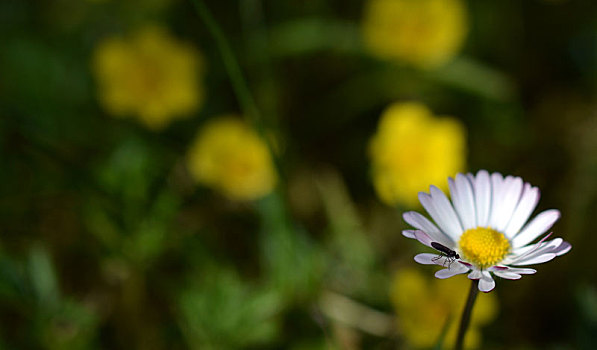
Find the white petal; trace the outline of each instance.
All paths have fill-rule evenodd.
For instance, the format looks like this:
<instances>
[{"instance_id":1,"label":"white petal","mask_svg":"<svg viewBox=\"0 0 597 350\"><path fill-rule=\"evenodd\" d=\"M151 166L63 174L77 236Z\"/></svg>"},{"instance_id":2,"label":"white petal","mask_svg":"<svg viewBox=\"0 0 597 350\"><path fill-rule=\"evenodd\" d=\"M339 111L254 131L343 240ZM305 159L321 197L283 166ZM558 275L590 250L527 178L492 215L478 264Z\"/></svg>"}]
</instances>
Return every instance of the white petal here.
<instances>
[{"instance_id":1,"label":"white petal","mask_svg":"<svg viewBox=\"0 0 597 350\"><path fill-rule=\"evenodd\" d=\"M403 219L410 225L418 229L423 231L428 234L431 238L440 243L446 246L450 247L454 246L453 240L448 236L442 232L429 220L424 216L417 212L411 211L403 213Z\"/></svg>"},{"instance_id":2,"label":"white petal","mask_svg":"<svg viewBox=\"0 0 597 350\"><path fill-rule=\"evenodd\" d=\"M425 253L420 253L422 254L417 254L414 258L414 260L418 263L426 265L433 265L437 264L441 259L445 260L445 257L441 257L439 260L437 254ZM440 263L443 264L443 261Z\"/></svg>"},{"instance_id":3,"label":"white petal","mask_svg":"<svg viewBox=\"0 0 597 350\"><path fill-rule=\"evenodd\" d=\"M541 247L540 251L545 252L553 252L564 242L562 238L558 237L554 239L545 243L545 245Z\"/></svg>"},{"instance_id":4,"label":"white petal","mask_svg":"<svg viewBox=\"0 0 597 350\"><path fill-rule=\"evenodd\" d=\"M521 278L522 276L516 273L509 271L493 271L493 274L499 277L506 279L516 280Z\"/></svg>"},{"instance_id":5,"label":"white petal","mask_svg":"<svg viewBox=\"0 0 597 350\"><path fill-rule=\"evenodd\" d=\"M562 242L562 238L557 238L548 242L544 241L551 236L551 233L548 233L538 242L534 244L514 249L514 251L503 260L503 264L507 265L524 259L528 259L536 255L547 253L553 253L552 248L559 246Z\"/></svg>"},{"instance_id":6,"label":"white petal","mask_svg":"<svg viewBox=\"0 0 597 350\"><path fill-rule=\"evenodd\" d=\"M485 292L489 292L495 288L495 282L491 276L489 272L483 270L481 279L479 281L479 285L478 287L480 291Z\"/></svg>"},{"instance_id":7,"label":"white petal","mask_svg":"<svg viewBox=\"0 0 597 350\"><path fill-rule=\"evenodd\" d=\"M553 252L558 256L560 256L565 254L571 250L571 244L568 242L564 242Z\"/></svg>"},{"instance_id":8,"label":"white petal","mask_svg":"<svg viewBox=\"0 0 597 350\"><path fill-rule=\"evenodd\" d=\"M534 274L538 271L537 270L529 268L514 268L510 267L507 271L522 275L525 274Z\"/></svg>"},{"instance_id":9,"label":"white petal","mask_svg":"<svg viewBox=\"0 0 597 350\"><path fill-rule=\"evenodd\" d=\"M456 262L448 268L440 270L435 273L435 277L441 279L443 279L451 277L460 274L466 273L469 269L463 265L460 264Z\"/></svg>"},{"instance_id":10,"label":"white petal","mask_svg":"<svg viewBox=\"0 0 597 350\"><path fill-rule=\"evenodd\" d=\"M547 210L539 214L520 231L512 240L512 244L514 248L520 247L525 245L531 242L539 236L548 230L558 220L560 216L560 211L553 209Z\"/></svg>"},{"instance_id":11,"label":"white petal","mask_svg":"<svg viewBox=\"0 0 597 350\"><path fill-rule=\"evenodd\" d=\"M515 268L504 266L494 266L487 269L495 275L502 278L515 280L520 279L522 274L532 274L536 272L536 270L524 268Z\"/></svg>"},{"instance_id":12,"label":"white petal","mask_svg":"<svg viewBox=\"0 0 597 350\"><path fill-rule=\"evenodd\" d=\"M543 254L538 254L540 255L533 254L532 256L526 257L525 258L512 263L511 264L515 266L517 266L530 265L543 263L549 261L553 259L557 256L555 253L545 253Z\"/></svg>"},{"instance_id":13,"label":"white petal","mask_svg":"<svg viewBox=\"0 0 597 350\"><path fill-rule=\"evenodd\" d=\"M500 217L495 224L495 229L501 232L505 230L509 223L521 197L523 186L523 180L519 177L507 177L502 187L504 193L501 199L500 208Z\"/></svg>"},{"instance_id":14,"label":"white petal","mask_svg":"<svg viewBox=\"0 0 597 350\"><path fill-rule=\"evenodd\" d=\"M496 271L504 271L509 269L509 267L507 266L497 265L495 265L488 268L486 269L491 272Z\"/></svg>"},{"instance_id":15,"label":"white petal","mask_svg":"<svg viewBox=\"0 0 597 350\"><path fill-rule=\"evenodd\" d=\"M474 270L470 271L472 272L468 275L468 278L474 280L483 278L482 277L482 272L479 270L474 269Z\"/></svg>"},{"instance_id":16,"label":"white petal","mask_svg":"<svg viewBox=\"0 0 597 350\"><path fill-rule=\"evenodd\" d=\"M540 195L539 189L536 187L532 187L530 184L526 183L523 192L522 196L510 221L507 227L504 232L507 237L511 238L519 232L521 228L526 222L535 208L538 202Z\"/></svg>"},{"instance_id":17,"label":"white petal","mask_svg":"<svg viewBox=\"0 0 597 350\"><path fill-rule=\"evenodd\" d=\"M494 229L501 218L501 204L504 193L502 187L504 181L501 174L497 173L492 173L490 178L491 182L492 194L491 200L490 215L488 225Z\"/></svg>"},{"instance_id":18,"label":"white petal","mask_svg":"<svg viewBox=\"0 0 597 350\"><path fill-rule=\"evenodd\" d=\"M511 262L519 260L532 254L544 248L548 243L544 243L545 240L550 237L552 233L549 233L543 237L540 241L534 244L517 248L514 249L512 253L505 258L503 263L508 264Z\"/></svg>"},{"instance_id":19,"label":"white petal","mask_svg":"<svg viewBox=\"0 0 597 350\"><path fill-rule=\"evenodd\" d=\"M513 249L511 255L507 256L504 260L509 261L507 260L516 259L520 256L527 254L533 250L538 248L538 243L534 243L536 244L528 245L524 246Z\"/></svg>"},{"instance_id":20,"label":"white petal","mask_svg":"<svg viewBox=\"0 0 597 350\"><path fill-rule=\"evenodd\" d=\"M497 265L491 267L487 269L487 271L494 272L510 272L518 274L532 274L536 273L536 270L528 268L519 268L507 266Z\"/></svg>"},{"instance_id":21,"label":"white petal","mask_svg":"<svg viewBox=\"0 0 597 350\"><path fill-rule=\"evenodd\" d=\"M539 250L544 247L546 243L542 243L550 234L544 237L541 241L533 245L515 249L514 252L505 257L500 264L506 265L510 265L522 260L527 259L531 257L537 253L542 254L546 252Z\"/></svg>"},{"instance_id":22,"label":"white petal","mask_svg":"<svg viewBox=\"0 0 597 350\"><path fill-rule=\"evenodd\" d=\"M432 248L431 244L433 241L433 239L424 232L420 230L417 230L413 233L415 234L415 238L420 242L425 245Z\"/></svg>"},{"instance_id":23,"label":"white petal","mask_svg":"<svg viewBox=\"0 0 597 350\"><path fill-rule=\"evenodd\" d=\"M434 186L430 186L430 195L425 193L419 193L419 199L421 203L428 212L439 227L455 241L457 241L463 231L456 213L451 204L443 192Z\"/></svg>"},{"instance_id":24,"label":"white petal","mask_svg":"<svg viewBox=\"0 0 597 350\"><path fill-rule=\"evenodd\" d=\"M545 238L540 242L532 247L534 248L526 253L512 259L511 264L516 265L526 265L528 264L545 262L554 258L548 254L554 254L554 257L565 254L567 252L571 249L571 245L560 238L556 238L550 241L542 243Z\"/></svg>"},{"instance_id":25,"label":"white petal","mask_svg":"<svg viewBox=\"0 0 597 350\"><path fill-rule=\"evenodd\" d=\"M480 170L477 174L474 183L474 192L476 208L477 226L484 227L488 226L491 201L491 195L492 197L490 178L488 172L484 170Z\"/></svg>"},{"instance_id":26,"label":"white petal","mask_svg":"<svg viewBox=\"0 0 597 350\"><path fill-rule=\"evenodd\" d=\"M463 230L467 230L476 227L475 203L472 185L467 177L462 174L457 174L455 182L453 179L449 178L449 184L452 201L463 226Z\"/></svg>"},{"instance_id":27,"label":"white petal","mask_svg":"<svg viewBox=\"0 0 597 350\"><path fill-rule=\"evenodd\" d=\"M407 237L408 238L416 239L415 234L414 235L415 230L403 230L402 232L403 236Z\"/></svg>"},{"instance_id":28,"label":"white petal","mask_svg":"<svg viewBox=\"0 0 597 350\"><path fill-rule=\"evenodd\" d=\"M458 260L459 263L465 266L470 270L473 270L474 269L474 265L471 264L462 260Z\"/></svg>"}]
</instances>

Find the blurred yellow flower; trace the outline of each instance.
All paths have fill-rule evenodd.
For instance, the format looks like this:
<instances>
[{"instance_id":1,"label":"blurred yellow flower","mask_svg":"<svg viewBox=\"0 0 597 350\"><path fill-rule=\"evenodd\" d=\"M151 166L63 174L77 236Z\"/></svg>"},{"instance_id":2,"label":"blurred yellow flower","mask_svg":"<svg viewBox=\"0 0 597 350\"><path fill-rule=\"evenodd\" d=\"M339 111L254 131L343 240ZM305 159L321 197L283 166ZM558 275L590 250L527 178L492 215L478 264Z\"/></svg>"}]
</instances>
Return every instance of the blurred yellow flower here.
<instances>
[{"instance_id":1,"label":"blurred yellow flower","mask_svg":"<svg viewBox=\"0 0 597 350\"><path fill-rule=\"evenodd\" d=\"M425 68L432 68L443 64L455 55L462 46L468 30L467 15L465 5L459 0L369 0L366 6L363 25L363 34L365 44L372 54L385 59L395 59Z\"/></svg>"},{"instance_id":2,"label":"blurred yellow flower","mask_svg":"<svg viewBox=\"0 0 597 350\"><path fill-rule=\"evenodd\" d=\"M202 64L199 54L191 45L181 42L169 35L165 29L157 26L145 26L128 37L110 37L99 43L95 50L93 60L93 68L98 84L100 102L107 111L115 116L135 116L150 129L162 129L174 119L183 118L196 110L203 103L204 93L198 79L201 72Z\"/></svg>"},{"instance_id":3,"label":"blurred yellow flower","mask_svg":"<svg viewBox=\"0 0 597 350\"><path fill-rule=\"evenodd\" d=\"M388 107L383 113L379 123L377 132L372 138L369 145L369 153L372 163L372 176L375 189L380 199L388 205L402 203L412 207L418 204L418 191L427 191L430 183L437 184L440 188L447 189L447 177L454 175L465 167L466 150L465 127L456 119L447 117L439 118L434 117L429 109L421 104L412 102L410 103L396 103Z\"/></svg>"},{"instance_id":4,"label":"blurred yellow flower","mask_svg":"<svg viewBox=\"0 0 597 350\"><path fill-rule=\"evenodd\" d=\"M407 268L396 273L391 286L390 297L398 318L398 327L407 341L416 348L429 348L437 343L448 320L450 320L443 343L449 348L454 344L457 334L460 315L464 306L470 286L470 280L463 276L442 280L433 278L428 279L416 269ZM480 293L477 298L464 344L466 349L474 349L479 347L481 343L480 327L492 321L497 315L497 299L495 294Z\"/></svg>"},{"instance_id":5,"label":"blurred yellow flower","mask_svg":"<svg viewBox=\"0 0 597 350\"><path fill-rule=\"evenodd\" d=\"M253 200L264 196L272 191L276 183L277 178L271 154L266 144L255 131L249 127L238 118L231 116L224 116L208 122L200 131L189 151L187 161L190 172L197 181L207 186L220 191L231 199L238 200Z\"/></svg>"}]
</instances>

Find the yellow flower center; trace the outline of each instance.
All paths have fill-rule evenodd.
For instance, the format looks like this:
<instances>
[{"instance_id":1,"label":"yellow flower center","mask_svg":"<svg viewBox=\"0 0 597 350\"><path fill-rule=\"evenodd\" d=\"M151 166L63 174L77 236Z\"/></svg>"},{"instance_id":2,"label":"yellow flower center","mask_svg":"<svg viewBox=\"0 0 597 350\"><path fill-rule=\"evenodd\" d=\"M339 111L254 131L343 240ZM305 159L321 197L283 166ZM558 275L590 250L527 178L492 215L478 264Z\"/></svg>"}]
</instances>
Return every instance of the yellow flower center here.
<instances>
[{"instance_id":1,"label":"yellow flower center","mask_svg":"<svg viewBox=\"0 0 597 350\"><path fill-rule=\"evenodd\" d=\"M467 230L462 235L459 242L459 247L462 254L465 259L470 262L481 268L486 268L494 265L500 262L510 250L510 243L504 234L488 227L479 227Z\"/></svg>"}]
</instances>

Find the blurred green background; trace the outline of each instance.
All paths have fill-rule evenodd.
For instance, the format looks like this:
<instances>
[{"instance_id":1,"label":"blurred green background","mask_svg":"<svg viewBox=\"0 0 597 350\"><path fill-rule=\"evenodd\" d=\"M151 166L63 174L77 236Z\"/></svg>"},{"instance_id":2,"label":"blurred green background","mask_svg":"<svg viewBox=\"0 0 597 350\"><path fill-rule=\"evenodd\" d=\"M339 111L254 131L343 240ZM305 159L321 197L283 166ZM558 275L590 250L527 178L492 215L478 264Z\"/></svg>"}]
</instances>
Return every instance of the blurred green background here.
<instances>
[{"instance_id":1,"label":"blurred green background","mask_svg":"<svg viewBox=\"0 0 597 350\"><path fill-rule=\"evenodd\" d=\"M426 247L403 237L402 211L422 209L405 201L389 205L380 200L373 185L369 144L384 110L394 102L418 101L437 115L458 119L465 131L465 172L481 169L516 175L542 189L538 210L558 208L563 216L552 230L574 246L570 253L538 268L538 274L515 281L499 280L492 294L498 309L482 329L481 349L592 349L597 341L597 270L592 259L597 243L594 220L597 216L597 3L590 0L464 1L464 35L443 61L429 66L403 57L382 57L368 46L364 28L370 3L366 1L243 0L239 1L117 0L4 0L0 2L0 256L0 349L406 349L435 346L418 344L401 327L410 317L392 304L393 278L412 267L431 282L434 269L417 265L411 258ZM214 159L257 159L238 174L258 166L277 174L246 189L244 179L228 180L250 193L239 199L227 186L226 171L204 180L193 171L191 146L203 126L223 115L244 115L248 154L215 153ZM151 69L140 69L140 86L153 82L169 92L187 85L193 95L185 100L183 88L172 96L174 112L147 112L148 118L163 118L155 125L139 111L159 100L139 92L129 104L118 94L116 106L106 101L106 85L115 78L124 94L137 86L123 76L140 67L134 60L108 78L97 54L108 38L121 38L110 64L124 58L136 31L149 25L161 27L170 46L134 56L152 62ZM427 23L420 22L412 46L425 39ZM160 83L168 73L177 76L170 85ZM444 9L437 18L448 18ZM450 31L438 24L441 34Z\"/></svg>"}]
</instances>

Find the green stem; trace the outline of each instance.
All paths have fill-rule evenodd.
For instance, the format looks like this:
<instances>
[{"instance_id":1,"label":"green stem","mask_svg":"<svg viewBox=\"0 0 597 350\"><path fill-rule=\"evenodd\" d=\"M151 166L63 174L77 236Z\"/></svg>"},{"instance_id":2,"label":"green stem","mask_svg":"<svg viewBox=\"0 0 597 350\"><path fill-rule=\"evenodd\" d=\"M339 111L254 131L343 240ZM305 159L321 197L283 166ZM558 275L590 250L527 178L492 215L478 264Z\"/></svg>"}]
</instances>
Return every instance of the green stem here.
<instances>
[{"instance_id":1,"label":"green stem","mask_svg":"<svg viewBox=\"0 0 597 350\"><path fill-rule=\"evenodd\" d=\"M282 170L281 161L271 138L266 134L262 116L251 92L238 62L230 45L223 32L206 5L203 0L191 0L195 7L197 13L214 39L221 55L225 68L230 79L236 96L240 103L244 113L245 118L248 118L249 123L258 131L267 145L271 153L274 160L274 164L280 177L284 176Z\"/></svg>"},{"instance_id":2,"label":"green stem","mask_svg":"<svg viewBox=\"0 0 597 350\"><path fill-rule=\"evenodd\" d=\"M199 16L206 26L211 35L212 35L221 54L224 65L231 80L233 88L246 115L253 123L257 125L260 118L260 114L252 95L245 80L239 64L234 55L233 51L220 27L207 7L202 0L192 0L192 1Z\"/></svg>"},{"instance_id":3,"label":"green stem","mask_svg":"<svg viewBox=\"0 0 597 350\"><path fill-rule=\"evenodd\" d=\"M462 350L464 342L464 338L469 325L472 312L473 308L478 292L478 286L479 280L472 280L471 287L469 291L468 298L461 317L461 320L457 338L455 348L455 350Z\"/></svg>"}]
</instances>

